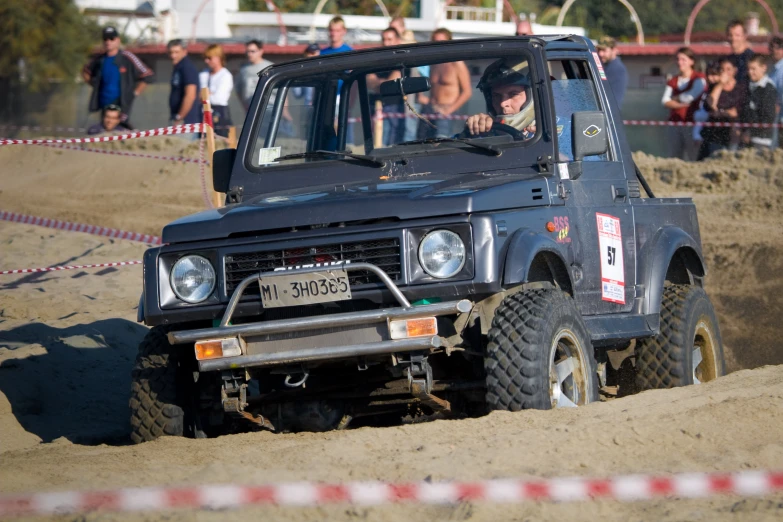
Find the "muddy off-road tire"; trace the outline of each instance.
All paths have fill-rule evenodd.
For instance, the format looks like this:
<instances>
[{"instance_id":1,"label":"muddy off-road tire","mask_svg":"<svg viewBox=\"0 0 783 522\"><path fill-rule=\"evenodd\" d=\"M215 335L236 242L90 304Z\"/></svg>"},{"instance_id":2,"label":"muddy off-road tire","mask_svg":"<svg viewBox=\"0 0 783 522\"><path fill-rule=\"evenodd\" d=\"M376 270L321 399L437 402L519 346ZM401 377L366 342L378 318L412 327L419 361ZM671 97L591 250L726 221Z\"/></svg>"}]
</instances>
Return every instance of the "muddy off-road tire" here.
<instances>
[{"instance_id":1,"label":"muddy off-road tire","mask_svg":"<svg viewBox=\"0 0 783 522\"><path fill-rule=\"evenodd\" d=\"M636 368L636 387L641 390L671 388L709 381L725 374L725 366L722 342L714 309L705 291L700 287L685 285L672 285L665 288L662 299L660 315L660 333L655 337L637 341L635 350Z\"/></svg>"},{"instance_id":2,"label":"muddy off-road tire","mask_svg":"<svg viewBox=\"0 0 783 522\"><path fill-rule=\"evenodd\" d=\"M140 344L132 373L130 407L131 439L135 444L156 439L162 436L186 436L196 438L206 438L201 418L197 413L199 396L208 380L205 376L198 385L194 381L194 373L197 369L192 349L188 350L188 346L172 346L167 339L168 327L157 326L150 330Z\"/></svg>"},{"instance_id":3,"label":"muddy off-road tire","mask_svg":"<svg viewBox=\"0 0 783 522\"><path fill-rule=\"evenodd\" d=\"M599 400L598 381L593 347L583 320L573 300L558 289L536 289L522 291L505 298L497 309L489 331L485 362L487 392L486 399L488 409L515 411L526 409L546 409L578 406Z\"/></svg>"}]
</instances>

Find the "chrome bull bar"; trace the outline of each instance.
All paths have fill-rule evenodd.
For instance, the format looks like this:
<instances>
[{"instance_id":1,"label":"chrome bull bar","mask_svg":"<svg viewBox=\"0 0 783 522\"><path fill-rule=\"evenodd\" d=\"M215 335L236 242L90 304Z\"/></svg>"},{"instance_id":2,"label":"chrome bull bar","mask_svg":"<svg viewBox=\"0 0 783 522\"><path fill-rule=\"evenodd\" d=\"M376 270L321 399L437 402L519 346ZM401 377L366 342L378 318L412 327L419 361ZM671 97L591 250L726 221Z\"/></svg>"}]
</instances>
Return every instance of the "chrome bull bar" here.
<instances>
[{"instance_id":1,"label":"chrome bull bar","mask_svg":"<svg viewBox=\"0 0 783 522\"><path fill-rule=\"evenodd\" d=\"M467 300L452 301L418 306L412 306L388 275L377 266L367 263L356 263L307 268L281 272L266 272L247 277L240 282L230 300L219 326L194 330L174 331L168 333L169 342L173 344L193 343L202 340L225 337L241 337L305 331L329 328L384 323L391 319L412 319L469 312L474 304ZM316 272L336 269L348 271L365 270L377 275L399 303L400 307L258 322L239 325L229 325L237 305L248 286L259 279L283 274ZM445 345L445 340L437 336L383 341L333 347L292 349L276 352L230 357L199 361L201 371L334 359L438 348Z\"/></svg>"}]
</instances>

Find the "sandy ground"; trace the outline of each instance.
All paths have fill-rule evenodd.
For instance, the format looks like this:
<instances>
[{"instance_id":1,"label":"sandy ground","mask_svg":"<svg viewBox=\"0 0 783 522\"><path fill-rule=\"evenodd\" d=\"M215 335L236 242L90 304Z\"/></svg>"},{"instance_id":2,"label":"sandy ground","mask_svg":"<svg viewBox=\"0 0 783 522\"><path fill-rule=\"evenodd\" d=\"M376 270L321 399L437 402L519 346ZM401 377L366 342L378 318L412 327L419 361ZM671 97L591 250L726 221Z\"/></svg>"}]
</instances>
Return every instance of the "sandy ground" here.
<instances>
[{"instance_id":1,"label":"sandy ground","mask_svg":"<svg viewBox=\"0 0 783 522\"><path fill-rule=\"evenodd\" d=\"M649 392L569 411L496 413L483 418L319 434L248 433L206 441L167 439L136 446L127 445L127 405L130 368L145 327L135 322L141 275L141 267L0 276L0 492L65 490L129 486L303 480L433 480L694 471L783 468L783 365L783 356L776 330L782 298L780 211L783 201L783 153L776 156L728 155L701 165L636 156L657 195L696 198L709 274L706 286L718 310L731 375L699 387ZM198 166L30 147L0 147L0 209L157 234L168 220L202 208ZM618 520L774 520L783 516L783 494L760 499L722 498L621 504L609 501L574 504L531 503L516 507L468 503L450 507L393 506L370 509L338 506L322 509L250 509L239 512L176 512L142 515L90 514L85 520L221 520L248 516L276 520L401 520L528 520L568 518ZM0 222L0 269L141 259L145 245ZM197 147L172 137L110 146L159 154L196 156Z\"/></svg>"}]
</instances>

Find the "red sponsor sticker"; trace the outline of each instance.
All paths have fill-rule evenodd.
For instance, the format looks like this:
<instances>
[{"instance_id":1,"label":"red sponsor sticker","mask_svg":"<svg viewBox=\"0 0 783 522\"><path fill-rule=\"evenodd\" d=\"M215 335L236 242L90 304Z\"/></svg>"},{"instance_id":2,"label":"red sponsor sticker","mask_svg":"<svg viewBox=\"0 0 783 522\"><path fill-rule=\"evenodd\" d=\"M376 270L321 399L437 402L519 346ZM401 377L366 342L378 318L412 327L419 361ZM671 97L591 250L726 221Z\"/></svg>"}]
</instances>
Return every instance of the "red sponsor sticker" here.
<instances>
[{"instance_id":1,"label":"red sponsor sticker","mask_svg":"<svg viewBox=\"0 0 783 522\"><path fill-rule=\"evenodd\" d=\"M601 61L599 56L597 52L592 52L593 56L599 72L599 74L602 80L607 80L607 78Z\"/></svg>"}]
</instances>

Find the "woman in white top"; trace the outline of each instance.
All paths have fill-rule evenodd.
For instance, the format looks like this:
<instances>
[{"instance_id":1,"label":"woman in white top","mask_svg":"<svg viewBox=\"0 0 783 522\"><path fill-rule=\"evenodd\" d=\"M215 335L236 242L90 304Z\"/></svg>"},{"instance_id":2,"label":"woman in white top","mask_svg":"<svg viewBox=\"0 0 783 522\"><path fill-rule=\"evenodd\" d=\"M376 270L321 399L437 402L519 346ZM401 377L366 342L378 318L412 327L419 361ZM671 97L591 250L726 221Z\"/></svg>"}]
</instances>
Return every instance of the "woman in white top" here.
<instances>
[{"instance_id":1,"label":"woman in white top","mask_svg":"<svg viewBox=\"0 0 783 522\"><path fill-rule=\"evenodd\" d=\"M204 54L208 69L199 74L200 88L208 87L210 92L210 101L213 114L213 123L215 127L215 133L222 136L228 136L228 127L232 125L229 109L229 100L233 90L233 76L225 67L225 55L221 46L216 44L209 45Z\"/></svg>"}]
</instances>

